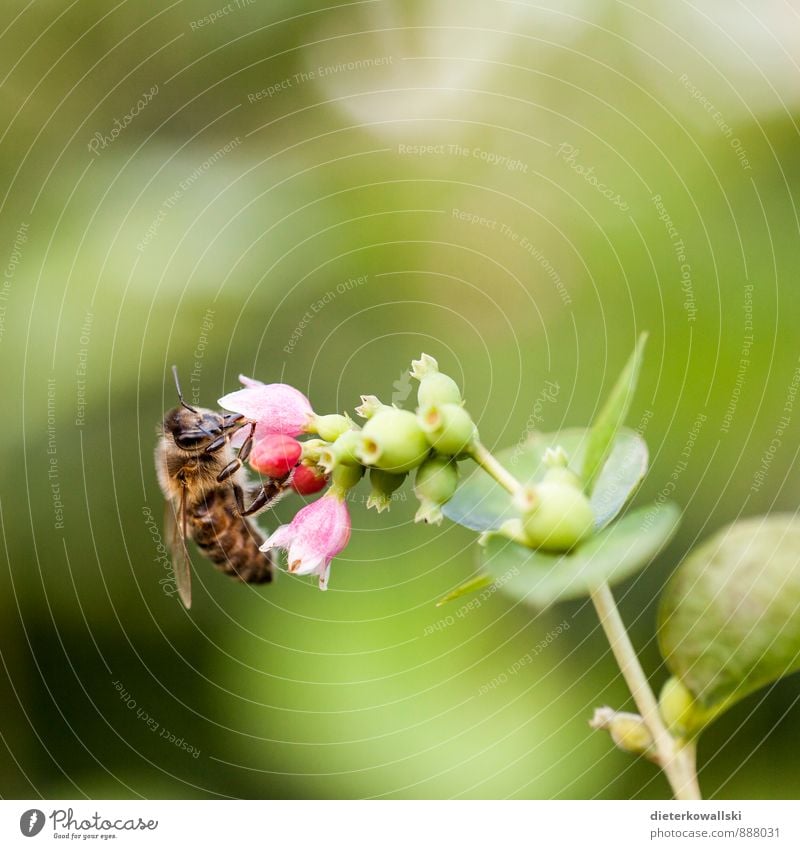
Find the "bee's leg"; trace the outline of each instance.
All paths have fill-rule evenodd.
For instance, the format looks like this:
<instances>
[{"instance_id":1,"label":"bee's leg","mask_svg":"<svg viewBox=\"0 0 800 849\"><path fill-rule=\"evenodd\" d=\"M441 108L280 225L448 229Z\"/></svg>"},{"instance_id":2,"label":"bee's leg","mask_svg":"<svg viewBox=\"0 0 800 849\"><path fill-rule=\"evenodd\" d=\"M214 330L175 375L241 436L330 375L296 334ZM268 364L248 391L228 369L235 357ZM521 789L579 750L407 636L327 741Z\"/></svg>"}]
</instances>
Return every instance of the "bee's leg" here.
<instances>
[{"instance_id":1,"label":"bee's leg","mask_svg":"<svg viewBox=\"0 0 800 849\"><path fill-rule=\"evenodd\" d=\"M209 454L214 453L220 449L226 444L227 438L225 435L221 435L213 441L204 449L204 453Z\"/></svg>"},{"instance_id":2,"label":"bee's leg","mask_svg":"<svg viewBox=\"0 0 800 849\"><path fill-rule=\"evenodd\" d=\"M252 448L255 426L254 422L239 423L237 420L228 424L223 424L223 433L215 439L204 449L204 453L208 454L212 454L221 449L228 441L231 429L237 429L249 425L250 429L250 433L238 451L237 456L243 461L247 459ZM241 415L237 418L243 418Z\"/></svg>"},{"instance_id":3,"label":"bee's leg","mask_svg":"<svg viewBox=\"0 0 800 849\"><path fill-rule=\"evenodd\" d=\"M218 482L222 482L226 480L238 471L242 466L242 460L235 458L227 464L218 475L216 479Z\"/></svg>"},{"instance_id":4,"label":"bee's leg","mask_svg":"<svg viewBox=\"0 0 800 849\"><path fill-rule=\"evenodd\" d=\"M256 425L252 423L250 433L242 444L238 451L237 456L240 460L245 461L250 455L253 445L254 440L253 437L255 426Z\"/></svg>"},{"instance_id":5,"label":"bee's leg","mask_svg":"<svg viewBox=\"0 0 800 849\"><path fill-rule=\"evenodd\" d=\"M218 483L224 481L238 470L249 455L252 449L253 443L253 434L255 427L255 423L251 423L250 428L250 433L242 445L237 453L237 457L225 466L217 478ZM210 454L215 452L224 446L227 442L228 436L223 434L207 446L204 453Z\"/></svg>"},{"instance_id":6,"label":"bee's leg","mask_svg":"<svg viewBox=\"0 0 800 849\"><path fill-rule=\"evenodd\" d=\"M234 496L239 514L244 516L244 506L243 493L241 487L235 484L234 483L233 489Z\"/></svg>"},{"instance_id":7,"label":"bee's leg","mask_svg":"<svg viewBox=\"0 0 800 849\"><path fill-rule=\"evenodd\" d=\"M242 490L235 486L234 491L240 515L245 516L253 515L268 505L271 499L271 495L267 491L266 487L262 486L248 508L245 508L244 503Z\"/></svg>"},{"instance_id":8,"label":"bee's leg","mask_svg":"<svg viewBox=\"0 0 800 849\"><path fill-rule=\"evenodd\" d=\"M271 479L262 485L249 507L244 508L243 494L241 488L235 485L234 490L238 510L242 516L250 516L262 510L273 502L286 491L291 477L291 473L279 479Z\"/></svg>"}]
</instances>

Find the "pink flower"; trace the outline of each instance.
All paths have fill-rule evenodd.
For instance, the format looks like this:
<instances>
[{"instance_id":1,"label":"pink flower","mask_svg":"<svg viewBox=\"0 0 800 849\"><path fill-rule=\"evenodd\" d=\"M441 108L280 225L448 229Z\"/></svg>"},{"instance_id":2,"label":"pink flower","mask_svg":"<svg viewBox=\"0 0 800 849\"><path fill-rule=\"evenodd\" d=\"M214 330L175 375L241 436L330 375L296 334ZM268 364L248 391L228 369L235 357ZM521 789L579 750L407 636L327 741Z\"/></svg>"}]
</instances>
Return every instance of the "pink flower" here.
<instances>
[{"instance_id":1,"label":"pink flower","mask_svg":"<svg viewBox=\"0 0 800 849\"><path fill-rule=\"evenodd\" d=\"M336 494L330 493L301 509L295 516L289 525L280 526L260 548L264 551L277 547L288 551L288 572L299 575L318 574L320 589L327 590L331 559L344 549L350 538L351 522L346 504Z\"/></svg>"},{"instance_id":2,"label":"pink flower","mask_svg":"<svg viewBox=\"0 0 800 849\"><path fill-rule=\"evenodd\" d=\"M249 457L249 463L256 471L274 478L283 478L297 465L302 453L302 446L295 438L282 434L270 434L255 443Z\"/></svg>"},{"instance_id":3,"label":"pink flower","mask_svg":"<svg viewBox=\"0 0 800 849\"><path fill-rule=\"evenodd\" d=\"M240 380L246 388L228 394L219 399L218 403L223 409L242 414L256 422L255 438L257 442L270 434L282 434L294 437L304 432L311 418L314 414L309 401L304 394L290 385L278 383L264 384L240 374Z\"/></svg>"}]
</instances>

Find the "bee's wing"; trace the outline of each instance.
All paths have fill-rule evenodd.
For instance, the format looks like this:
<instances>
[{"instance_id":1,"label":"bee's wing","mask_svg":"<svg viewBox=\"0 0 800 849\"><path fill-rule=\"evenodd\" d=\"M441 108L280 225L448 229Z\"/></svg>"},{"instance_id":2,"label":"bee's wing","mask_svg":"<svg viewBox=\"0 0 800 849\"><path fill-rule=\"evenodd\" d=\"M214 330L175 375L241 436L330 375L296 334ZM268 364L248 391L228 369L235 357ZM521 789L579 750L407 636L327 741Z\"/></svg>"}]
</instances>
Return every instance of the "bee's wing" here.
<instances>
[{"instance_id":1,"label":"bee's wing","mask_svg":"<svg viewBox=\"0 0 800 849\"><path fill-rule=\"evenodd\" d=\"M187 531L186 500L186 491L183 487L181 495L180 505L177 509L171 501L167 502L165 510L165 527L167 541L171 552L173 573L178 593L183 603L188 610L191 606L191 562L186 546Z\"/></svg>"}]
</instances>

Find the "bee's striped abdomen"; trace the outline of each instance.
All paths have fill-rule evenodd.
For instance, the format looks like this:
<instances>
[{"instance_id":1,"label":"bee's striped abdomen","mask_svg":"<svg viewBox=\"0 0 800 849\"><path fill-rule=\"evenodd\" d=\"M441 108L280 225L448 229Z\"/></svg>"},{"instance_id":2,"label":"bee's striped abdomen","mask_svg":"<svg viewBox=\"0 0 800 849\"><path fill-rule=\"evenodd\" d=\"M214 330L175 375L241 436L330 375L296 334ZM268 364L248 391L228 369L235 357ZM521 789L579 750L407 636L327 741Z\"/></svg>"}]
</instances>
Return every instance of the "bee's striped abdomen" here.
<instances>
[{"instance_id":1,"label":"bee's striped abdomen","mask_svg":"<svg viewBox=\"0 0 800 849\"><path fill-rule=\"evenodd\" d=\"M266 583L272 580L273 566L270 553L262 553L259 549L264 540L257 528L249 521L238 513L233 492L230 487L220 487L207 493L203 499L188 506L187 519L190 535L199 549L223 572L248 583Z\"/></svg>"}]
</instances>

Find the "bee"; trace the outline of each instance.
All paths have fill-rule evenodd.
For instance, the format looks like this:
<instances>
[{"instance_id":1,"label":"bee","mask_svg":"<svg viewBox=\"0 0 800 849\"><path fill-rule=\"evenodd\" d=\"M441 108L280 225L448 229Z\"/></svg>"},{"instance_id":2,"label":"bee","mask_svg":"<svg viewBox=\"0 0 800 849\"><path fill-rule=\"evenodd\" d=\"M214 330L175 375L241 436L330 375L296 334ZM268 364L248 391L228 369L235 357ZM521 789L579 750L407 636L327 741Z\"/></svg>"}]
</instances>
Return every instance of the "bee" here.
<instances>
[{"instance_id":1,"label":"bee","mask_svg":"<svg viewBox=\"0 0 800 849\"><path fill-rule=\"evenodd\" d=\"M259 584L272 581L274 565L271 554L258 550L265 538L251 518L275 502L288 488L292 473L281 479L269 479L255 488L249 483L243 465L252 448L255 423L242 415L192 407L184 400L179 383L177 369L172 368L180 404L167 413L157 431L158 439L155 454L157 477L166 502L165 517L165 535L172 557L173 574L178 593L187 610L191 605L191 564L186 544L190 538L203 555L221 571L240 581ZM246 426L250 431L237 451L231 444L231 437ZM245 496L251 499L249 506L245 506Z\"/></svg>"}]
</instances>

